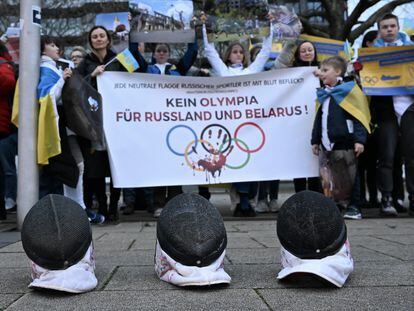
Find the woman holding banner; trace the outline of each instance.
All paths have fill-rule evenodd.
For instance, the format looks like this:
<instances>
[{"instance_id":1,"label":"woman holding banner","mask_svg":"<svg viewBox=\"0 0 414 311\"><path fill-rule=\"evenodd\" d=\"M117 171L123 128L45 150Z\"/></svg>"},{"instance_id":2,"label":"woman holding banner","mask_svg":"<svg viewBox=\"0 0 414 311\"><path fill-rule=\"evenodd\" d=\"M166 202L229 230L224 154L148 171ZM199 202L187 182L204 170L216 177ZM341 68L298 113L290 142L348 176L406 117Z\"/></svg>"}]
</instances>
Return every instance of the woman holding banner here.
<instances>
[{"instance_id":1,"label":"woman holding banner","mask_svg":"<svg viewBox=\"0 0 414 311\"><path fill-rule=\"evenodd\" d=\"M314 66L319 68L319 63L317 59L317 52L315 46L312 42L308 41L304 41L299 44L297 49L294 55L293 67ZM322 187L321 182L319 177L313 177L309 178L295 178L294 181L295 193L306 190L310 190L322 193Z\"/></svg>"},{"instance_id":2,"label":"woman holding banner","mask_svg":"<svg viewBox=\"0 0 414 311\"><path fill-rule=\"evenodd\" d=\"M118 221L118 203L120 196L120 189L114 188L111 181L110 188L110 200L109 211L107 204L105 177L111 176L109 165L108 155L105 146L96 142L92 142L82 139L82 147L85 160L85 168L84 191L85 204L89 209L92 205L92 197L95 192L99 205L99 213L103 214L110 221ZM110 49L111 43L111 38L107 30L102 26L95 26L88 32L88 39L92 52L86 55L85 59L77 66L77 71L97 90L97 84L96 77L106 71L125 71L124 67L117 61L113 61L117 55Z\"/></svg>"},{"instance_id":3,"label":"woman holding banner","mask_svg":"<svg viewBox=\"0 0 414 311\"><path fill-rule=\"evenodd\" d=\"M155 45L153 56L152 54L153 63L149 64L144 58L138 49L133 49L130 47L132 53L138 62L141 71L146 73L155 74L179 76L183 76L187 74L197 58L198 50L197 40L193 43L189 43L186 52L176 65L169 63L169 59L171 54L171 50L169 45L165 43L159 43ZM178 194L182 193L182 189L181 186L172 186L164 187L154 187L154 200L153 204L155 204L154 217L159 217L160 214L165 203Z\"/></svg>"}]
</instances>

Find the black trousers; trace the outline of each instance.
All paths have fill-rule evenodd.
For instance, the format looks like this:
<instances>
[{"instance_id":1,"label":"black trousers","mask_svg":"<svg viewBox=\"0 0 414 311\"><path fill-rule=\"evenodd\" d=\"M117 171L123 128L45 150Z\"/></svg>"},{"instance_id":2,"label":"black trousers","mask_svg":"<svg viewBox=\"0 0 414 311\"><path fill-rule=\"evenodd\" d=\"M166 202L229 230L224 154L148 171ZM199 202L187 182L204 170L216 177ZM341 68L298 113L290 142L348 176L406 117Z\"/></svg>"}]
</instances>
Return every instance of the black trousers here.
<instances>
[{"instance_id":1,"label":"black trousers","mask_svg":"<svg viewBox=\"0 0 414 311\"><path fill-rule=\"evenodd\" d=\"M405 166L406 186L410 197L414 197L414 105L412 104L403 115L399 124L395 114L392 102L385 102L381 105L377 105L376 109L378 124L377 134L378 154L377 175L378 183L378 187L383 196L390 196L395 189L393 177L394 165L397 150L398 139L401 138L401 148L403 160Z\"/></svg>"}]
</instances>

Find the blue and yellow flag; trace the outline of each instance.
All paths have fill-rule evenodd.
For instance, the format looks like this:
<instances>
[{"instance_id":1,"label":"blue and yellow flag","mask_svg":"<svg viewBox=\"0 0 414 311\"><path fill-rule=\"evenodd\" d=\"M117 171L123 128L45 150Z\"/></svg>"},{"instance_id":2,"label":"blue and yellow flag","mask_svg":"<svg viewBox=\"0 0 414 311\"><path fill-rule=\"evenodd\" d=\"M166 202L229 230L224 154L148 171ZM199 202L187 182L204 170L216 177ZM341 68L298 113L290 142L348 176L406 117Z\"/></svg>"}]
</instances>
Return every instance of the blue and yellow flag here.
<instances>
[{"instance_id":1,"label":"blue and yellow flag","mask_svg":"<svg viewBox=\"0 0 414 311\"><path fill-rule=\"evenodd\" d=\"M49 158L53 157L61 153L60 137L58 124L59 118L56 105L56 97L54 92L60 79L60 76L56 68L52 68L48 66L41 66L40 71L40 81L37 88L37 96L40 107L39 106L38 124L37 147L37 163L43 165L49 164ZM12 116L12 122L18 127L18 121L19 105L18 101L19 95L19 90L16 86Z\"/></svg>"},{"instance_id":2,"label":"blue and yellow flag","mask_svg":"<svg viewBox=\"0 0 414 311\"><path fill-rule=\"evenodd\" d=\"M37 94L40 107L39 108L38 131L38 163L44 165L49 163L48 159L61 153L60 139L58 122L59 118L56 105L56 98L54 92L60 77L56 70L45 66L41 66L40 71L40 81L37 90Z\"/></svg>"},{"instance_id":3,"label":"blue and yellow flag","mask_svg":"<svg viewBox=\"0 0 414 311\"><path fill-rule=\"evenodd\" d=\"M118 54L117 53L116 59L126 68L128 72L132 73L133 72L139 68L139 65L137 61L129 50L130 49L125 49L125 50Z\"/></svg>"},{"instance_id":4,"label":"blue and yellow flag","mask_svg":"<svg viewBox=\"0 0 414 311\"><path fill-rule=\"evenodd\" d=\"M354 117L364 126L369 133L371 133L370 123L371 117L369 108L369 104L367 98L357 84L353 81L349 81L336 86L330 90L324 89L318 89L317 94L316 106L316 110L318 110L325 100L331 97L334 101L337 104Z\"/></svg>"}]
</instances>

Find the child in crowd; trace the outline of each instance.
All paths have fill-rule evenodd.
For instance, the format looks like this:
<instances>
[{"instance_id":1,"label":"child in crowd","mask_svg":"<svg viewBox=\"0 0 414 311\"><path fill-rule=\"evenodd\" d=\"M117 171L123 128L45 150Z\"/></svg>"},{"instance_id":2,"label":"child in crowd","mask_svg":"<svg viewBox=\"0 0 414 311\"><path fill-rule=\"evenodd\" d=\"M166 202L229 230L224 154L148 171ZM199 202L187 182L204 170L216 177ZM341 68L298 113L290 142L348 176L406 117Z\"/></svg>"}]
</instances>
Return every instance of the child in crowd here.
<instances>
[{"instance_id":1,"label":"child in crowd","mask_svg":"<svg viewBox=\"0 0 414 311\"><path fill-rule=\"evenodd\" d=\"M312 150L315 155L319 155L325 194L333 198L339 206L347 206L344 218L357 219L362 218L359 206L353 203L354 191L354 185L356 178L357 163L356 159L363 151L369 129L370 115L367 101L361 90L354 81L342 82L348 65L345 60L337 55L322 61L320 71L320 77L324 87L317 90L317 111L312 133Z\"/></svg>"}]
</instances>

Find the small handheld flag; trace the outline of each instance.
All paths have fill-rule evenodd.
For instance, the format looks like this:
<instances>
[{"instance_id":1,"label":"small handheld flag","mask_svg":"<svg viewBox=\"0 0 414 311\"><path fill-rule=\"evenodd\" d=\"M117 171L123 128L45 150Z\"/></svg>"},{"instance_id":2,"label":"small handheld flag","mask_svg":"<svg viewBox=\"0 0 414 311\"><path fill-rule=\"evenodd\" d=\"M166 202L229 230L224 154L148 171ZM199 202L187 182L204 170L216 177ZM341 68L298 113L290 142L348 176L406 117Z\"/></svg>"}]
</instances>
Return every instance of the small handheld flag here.
<instances>
[{"instance_id":1,"label":"small handheld flag","mask_svg":"<svg viewBox=\"0 0 414 311\"><path fill-rule=\"evenodd\" d=\"M133 72L140 67L137 61L133 56L129 49L125 49L125 50L118 54L117 55L115 58L126 68L129 73Z\"/></svg>"},{"instance_id":2,"label":"small handheld flag","mask_svg":"<svg viewBox=\"0 0 414 311\"><path fill-rule=\"evenodd\" d=\"M349 61L351 60L353 55L353 51L351 46L348 40L346 40L344 44L344 52L346 60Z\"/></svg>"}]
</instances>

